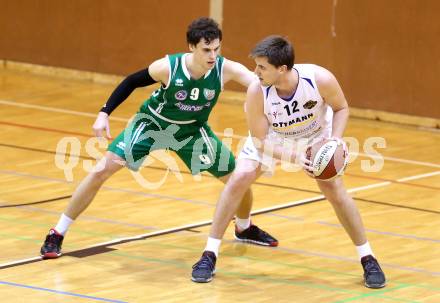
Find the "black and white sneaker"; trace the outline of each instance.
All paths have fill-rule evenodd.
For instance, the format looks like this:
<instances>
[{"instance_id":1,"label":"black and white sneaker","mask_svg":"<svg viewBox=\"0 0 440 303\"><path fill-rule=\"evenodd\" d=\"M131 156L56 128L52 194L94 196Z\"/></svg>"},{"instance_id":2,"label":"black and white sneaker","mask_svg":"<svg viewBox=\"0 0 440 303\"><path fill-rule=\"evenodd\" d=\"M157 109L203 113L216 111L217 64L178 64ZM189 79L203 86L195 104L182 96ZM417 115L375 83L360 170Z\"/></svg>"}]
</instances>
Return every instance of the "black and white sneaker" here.
<instances>
[{"instance_id":1,"label":"black and white sneaker","mask_svg":"<svg viewBox=\"0 0 440 303\"><path fill-rule=\"evenodd\" d=\"M216 257L215 253L210 251L204 251L199 261L193 265L192 276L191 280L198 283L205 283L210 282L215 274L215 271Z\"/></svg>"},{"instance_id":2,"label":"black and white sneaker","mask_svg":"<svg viewBox=\"0 0 440 303\"><path fill-rule=\"evenodd\" d=\"M384 287L386 284L386 279L384 274L377 260L371 255L368 255L361 258L361 263L363 267L364 271L364 283L366 287L375 289Z\"/></svg>"},{"instance_id":3,"label":"black and white sneaker","mask_svg":"<svg viewBox=\"0 0 440 303\"><path fill-rule=\"evenodd\" d=\"M41 257L44 259L52 259L57 258L62 255L61 250L61 248L64 237L63 235L59 234L54 228L50 229L49 234L47 235L43 245L40 250Z\"/></svg>"},{"instance_id":4,"label":"black and white sneaker","mask_svg":"<svg viewBox=\"0 0 440 303\"><path fill-rule=\"evenodd\" d=\"M236 240L265 246L271 246L273 247L278 246L278 240L273 237L272 236L255 225L251 224L249 228L240 232L238 231L236 226L235 232L235 236Z\"/></svg>"}]
</instances>

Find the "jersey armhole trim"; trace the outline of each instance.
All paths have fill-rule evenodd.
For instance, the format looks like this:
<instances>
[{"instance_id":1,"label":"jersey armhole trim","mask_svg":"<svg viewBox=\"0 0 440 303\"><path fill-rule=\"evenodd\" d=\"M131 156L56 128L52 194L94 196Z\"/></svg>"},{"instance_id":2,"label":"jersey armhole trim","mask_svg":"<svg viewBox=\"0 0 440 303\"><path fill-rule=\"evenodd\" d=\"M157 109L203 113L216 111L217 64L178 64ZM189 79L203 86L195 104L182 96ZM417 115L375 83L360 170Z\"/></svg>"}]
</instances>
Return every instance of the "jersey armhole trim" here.
<instances>
[{"instance_id":1,"label":"jersey armhole trim","mask_svg":"<svg viewBox=\"0 0 440 303\"><path fill-rule=\"evenodd\" d=\"M168 68L169 74L168 81L165 87L162 88L167 89L170 85L172 76L171 67L171 59L168 54L167 56L166 54L166 56L168 63Z\"/></svg>"},{"instance_id":2,"label":"jersey armhole trim","mask_svg":"<svg viewBox=\"0 0 440 303\"><path fill-rule=\"evenodd\" d=\"M267 98L269 94L271 86L266 87L261 85L260 86L263 97L263 110L265 114L268 112L267 109Z\"/></svg>"},{"instance_id":3,"label":"jersey armhole trim","mask_svg":"<svg viewBox=\"0 0 440 303\"><path fill-rule=\"evenodd\" d=\"M221 63L220 75L221 91L225 90L224 89L224 85L223 78L224 80L223 74L225 62L226 59L223 59L223 61ZM220 62L220 59L219 60Z\"/></svg>"}]
</instances>

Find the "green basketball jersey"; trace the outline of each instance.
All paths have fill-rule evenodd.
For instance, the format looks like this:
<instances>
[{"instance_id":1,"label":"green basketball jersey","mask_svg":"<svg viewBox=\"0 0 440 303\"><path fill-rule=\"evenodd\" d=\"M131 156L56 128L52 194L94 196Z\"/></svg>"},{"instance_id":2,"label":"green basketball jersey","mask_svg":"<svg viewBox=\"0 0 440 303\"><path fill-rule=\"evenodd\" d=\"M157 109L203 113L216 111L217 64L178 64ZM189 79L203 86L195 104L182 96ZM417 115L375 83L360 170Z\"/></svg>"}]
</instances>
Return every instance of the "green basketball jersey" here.
<instances>
[{"instance_id":1,"label":"green basketball jersey","mask_svg":"<svg viewBox=\"0 0 440 303\"><path fill-rule=\"evenodd\" d=\"M222 89L222 70L224 58L220 56L217 57L215 66L199 79L192 79L185 63L185 57L189 54L180 54L168 55L170 72L169 81L166 86L162 86L152 94L150 98L144 103L143 108L148 108L156 116L163 120L174 123L181 124L187 124L195 122L200 123L206 122L212 109L216 103L219 95Z\"/></svg>"}]
</instances>

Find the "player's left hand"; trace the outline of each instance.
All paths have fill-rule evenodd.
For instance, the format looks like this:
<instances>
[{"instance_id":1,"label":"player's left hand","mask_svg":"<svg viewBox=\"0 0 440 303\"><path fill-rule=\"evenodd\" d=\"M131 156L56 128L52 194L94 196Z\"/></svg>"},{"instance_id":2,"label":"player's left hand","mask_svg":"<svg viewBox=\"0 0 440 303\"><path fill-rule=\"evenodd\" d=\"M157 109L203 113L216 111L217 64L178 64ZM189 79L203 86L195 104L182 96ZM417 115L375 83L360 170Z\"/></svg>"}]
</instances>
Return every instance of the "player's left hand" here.
<instances>
[{"instance_id":1,"label":"player's left hand","mask_svg":"<svg viewBox=\"0 0 440 303\"><path fill-rule=\"evenodd\" d=\"M299 163L302 168L307 175L313 178L315 177L313 173L313 163L309 160L306 158L306 154L304 151L302 154L301 152L299 159Z\"/></svg>"},{"instance_id":2,"label":"player's left hand","mask_svg":"<svg viewBox=\"0 0 440 303\"><path fill-rule=\"evenodd\" d=\"M346 143L342 138L333 136L329 139L337 141L338 145L342 145L343 147L344 153L346 158L348 157L349 151L348 153L348 148Z\"/></svg>"},{"instance_id":3,"label":"player's left hand","mask_svg":"<svg viewBox=\"0 0 440 303\"><path fill-rule=\"evenodd\" d=\"M103 112L99 112L97 117L93 126L93 130L95 134L96 137L101 138L103 137L103 133L105 130L105 133L108 139L111 139L110 128L108 114Z\"/></svg>"}]
</instances>

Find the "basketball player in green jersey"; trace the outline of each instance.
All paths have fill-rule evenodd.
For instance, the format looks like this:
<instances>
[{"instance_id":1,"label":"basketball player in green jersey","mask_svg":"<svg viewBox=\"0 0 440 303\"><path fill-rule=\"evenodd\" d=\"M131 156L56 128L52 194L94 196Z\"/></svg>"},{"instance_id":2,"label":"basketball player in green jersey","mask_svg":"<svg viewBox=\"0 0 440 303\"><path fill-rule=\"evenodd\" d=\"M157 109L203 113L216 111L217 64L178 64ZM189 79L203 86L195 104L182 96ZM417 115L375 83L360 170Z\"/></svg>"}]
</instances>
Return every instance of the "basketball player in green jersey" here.
<instances>
[{"instance_id":1,"label":"basketball player in green jersey","mask_svg":"<svg viewBox=\"0 0 440 303\"><path fill-rule=\"evenodd\" d=\"M87 208L102 185L108 178L125 166L132 170L137 171L148 154L153 150L166 149L175 151L194 175L206 170L225 184L235 166L234 156L227 147L223 145L207 124L208 117L217 100L224 83L233 80L247 87L254 78L254 74L241 64L219 56L222 33L215 21L208 18L199 18L188 25L187 40L191 53L169 55L152 63L148 68L130 75L120 83L99 113L93 127L97 137L102 137L104 132L110 137L108 115L126 99L134 89L160 82L161 85L141 107L131 123L110 145L104 158L97 164L97 169L84 178L75 191L65 211L61 216L56 226L50 230L40 251L42 258L58 258L61 254L61 248L65 233L76 218ZM250 213L252 202L252 193L248 190L236 214L236 234L241 240L269 246L276 246L279 242L268 234L250 223ZM207 246L206 250L211 251L210 245L217 245L214 238Z\"/></svg>"}]
</instances>

